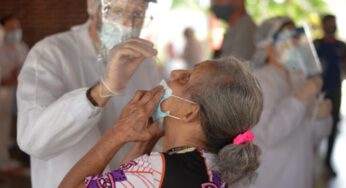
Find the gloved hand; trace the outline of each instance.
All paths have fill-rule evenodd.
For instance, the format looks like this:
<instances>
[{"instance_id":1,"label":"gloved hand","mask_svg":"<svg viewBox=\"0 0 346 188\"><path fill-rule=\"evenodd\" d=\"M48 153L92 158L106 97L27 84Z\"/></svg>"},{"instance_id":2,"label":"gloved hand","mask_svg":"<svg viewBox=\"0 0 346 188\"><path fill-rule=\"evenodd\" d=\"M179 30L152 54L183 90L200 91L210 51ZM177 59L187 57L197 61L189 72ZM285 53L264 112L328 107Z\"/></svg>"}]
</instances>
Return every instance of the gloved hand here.
<instances>
[{"instance_id":1,"label":"gloved hand","mask_svg":"<svg viewBox=\"0 0 346 188\"><path fill-rule=\"evenodd\" d=\"M312 97L313 97L317 96L320 92L322 87L322 80L319 75L314 77L312 77L304 81L304 84L303 84L293 92L294 96L299 100L303 102Z\"/></svg>"},{"instance_id":2,"label":"gloved hand","mask_svg":"<svg viewBox=\"0 0 346 188\"><path fill-rule=\"evenodd\" d=\"M157 55L157 51L154 47L154 44L152 42L138 38L132 38L116 46L110 51L108 59L107 67L105 72L101 79L101 84L103 87L100 94L103 97L107 97L121 94L126 87L127 83L140 65L145 59Z\"/></svg>"},{"instance_id":3,"label":"gloved hand","mask_svg":"<svg viewBox=\"0 0 346 188\"><path fill-rule=\"evenodd\" d=\"M318 119L322 119L326 118L331 115L332 109L332 104L330 100L329 99L325 99L325 100L321 102L318 106L319 110L318 111L317 117Z\"/></svg>"}]
</instances>

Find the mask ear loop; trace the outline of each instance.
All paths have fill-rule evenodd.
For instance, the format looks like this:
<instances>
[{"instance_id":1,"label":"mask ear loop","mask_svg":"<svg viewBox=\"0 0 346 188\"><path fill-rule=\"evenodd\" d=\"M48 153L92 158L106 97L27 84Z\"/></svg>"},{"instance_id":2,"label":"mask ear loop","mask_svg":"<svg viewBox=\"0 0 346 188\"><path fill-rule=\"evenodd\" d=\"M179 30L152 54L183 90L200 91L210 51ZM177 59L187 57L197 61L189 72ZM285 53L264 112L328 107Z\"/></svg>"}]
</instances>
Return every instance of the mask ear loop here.
<instances>
[{"instance_id":1,"label":"mask ear loop","mask_svg":"<svg viewBox=\"0 0 346 188\"><path fill-rule=\"evenodd\" d=\"M183 101L193 104L193 105L197 105L198 104L192 101L181 97L180 97L172 94L171 97L177 98ZM183 118L179 118L179 117L168 114L168 117L170 117L177 120L181 120ZM169 111L168 113L170 113Z\"/></svg>"},{"instance_id":2,"label":"mask ear loop","mask_svg":"<svg viewBox=\"0 0 346 188\"><path fill-rule=\"evenodd\" d=\"M171 96L179 99L186 102L197 105L198 104L190 100L177 96L172 94Z\"/></svg>"},{"instance_id":3,"label":"mask ear loop","mask_svg":"<svg viewBox=\"0 0 346 188\"><path fill-rule=\"evenodd\" d=\"M170 115L167 116L177 120L181 120L182 119L176 116Z\"/></svg>"}]
</instances>

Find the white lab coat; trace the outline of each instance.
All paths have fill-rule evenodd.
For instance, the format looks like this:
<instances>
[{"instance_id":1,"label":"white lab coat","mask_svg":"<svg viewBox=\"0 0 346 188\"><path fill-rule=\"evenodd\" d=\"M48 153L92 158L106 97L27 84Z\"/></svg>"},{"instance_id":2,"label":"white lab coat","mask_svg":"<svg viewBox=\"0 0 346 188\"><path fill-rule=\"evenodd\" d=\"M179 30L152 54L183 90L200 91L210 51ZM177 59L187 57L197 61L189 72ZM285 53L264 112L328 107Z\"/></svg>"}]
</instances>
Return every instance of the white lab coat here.
<instances>
[{"instance_id":1,"label":"white lab coat","mask_svg":"<svg viewBox=\"0 0 346 188\"><path fill-rule=\"evenodd\" d=\"M9 77L14 70L15 69L22 67L29 50L28 46L23 42L21 42L13 46L9 46L5 44L3 44L0 48L0 72L1 78L5 79L5 78Z\"/></svg>"},{"instance_id":2,"label":"white lab coat","mask_svg":"<svg viewBox=\"0 0 346 188\"><path fill-rule=\"evenodd\" d=\"M5 32L2 26L0 24L0 47L2 45L4 40Z\"/></svg>"},{"instance_id":3,"label":"white lab coat","mask_svg":"<svg viewBox=\"0 0 346 188\"><path fill-rule=\"evenodd\" d=\"M10 145L13 141L10 137L10 133L12 117L16 111L15 100L14 101L16 85L11 85L9 86L0 86L0 105L1 103L0 112L0 129L1 127L0 136L0 168L6 168L10 162L10 156L8 150ZM0 46L0 79L8 79L13 76L13 72L18 70L23 64L27 55L29 50L27 45L23 41L13 46L11 46L4 44ZM0 38L2 37L0 33Z\"/></svg>"},{"instance_id":4,"label":"white lab coat","mask_svg":"<svg viewBox=\"0 0 346 188\"><path fill-rule=\"evenodd\" d=\"M255 143L258 144L262 151L261 158L261 163L258 172L258 178L252 188L268 188L272 187L281 188L311 188L313 179L313 164L314 147L323 137L327 136L330 130L332 121L331 117L321 120L312 120L309 105L304 104L293 97L292 92L292 88L289 84L288 79L283 72L270 65L267 65L262 68L255 70L254 74L257 78L263 90L264 106L261 118L258 124L254 127L253 131L255 135Z\"/></svg>"},{"instance_id":5,"label":"white lab coat","mask_svg":"<svg viewBox=\"0 0 346 188\"><path fill-rule=\"evenodd\" d=\"M158 84L160 79L154 64L150 59L141 65L128 84L126 96L117 96L112 98L104 109L93 106L86 97L86 90L98 81L105 69L105 65L97 61L97 55L89 35L87 27L80 27L69 31L46 38L35 45L30 52L19 77L19 83L17 95L19 111L18 122L18 142L21 149L31 155L31 171L33 188L52 188L57 186L68 171L101 137L105 130L113 126L122 109L133 96L137 89L150 89ZM114 170L130 146L126 145L112 161L110 167Z\"/></svg>"}]
</instances>

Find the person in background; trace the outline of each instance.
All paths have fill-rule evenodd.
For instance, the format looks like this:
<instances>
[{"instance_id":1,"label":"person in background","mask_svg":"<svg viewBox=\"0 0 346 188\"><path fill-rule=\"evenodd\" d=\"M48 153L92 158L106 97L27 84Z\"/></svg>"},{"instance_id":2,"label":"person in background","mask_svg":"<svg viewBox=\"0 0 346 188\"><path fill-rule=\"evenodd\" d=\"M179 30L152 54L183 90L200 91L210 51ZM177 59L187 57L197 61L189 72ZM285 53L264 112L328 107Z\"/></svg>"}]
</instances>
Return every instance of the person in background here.
<instances>
[{"instance_id":1,"label":"person in background","mask_svg":"<svg viewBox=\"0 0 346 188\"><path fill-rule=\"evenodd\" d=\"M19 19L13 15L7 15L0 20L0 22L4 30L4 35L3 42L0 48L0 63L2 72L1 73L1 85L6 86L13 86L17 85L17 77L22 66L24 62L29 50L27 45L22 41L22 31Z\"/></svg>"},{"instance_id":2,"label":"person in background","mask_svg":"<svg viewBox=\"0 0 346 188\"><path fill-rule=\"evenodd\" d=\"M216 57L220 56L224 56L233 55L242 58L242 59L250 61L255 51L254 38L257 26L248 14L245 7L245 0L211 0L212 6L212 10L216 17L226 22L229 27L224 37L223 44L220 52L216 53L220 55L215 55Z\"/></svg>"},{"instance_id":3,"label":"person in background","mask_svg":"<svg viewBox=\"0 0 346 188\"><path fill-rule=\"evenodd\" d=\"M2 25L0 23L0 46L2 46L4 39L5 32Z\"/></svg>"},{"instance_id":4,"label":"person in background","mask_svg":"<svg viewBox=\"0 0 346 188\"><path fill-rule=\"evenodd\" d=\"M337 175L336 174L331 164L332 153L338 128L338 124L340 117L341 92L342 80L342 70L346 65L346 44L336 38L337 25L336 24L336 17L333 15L325 15L322 19L322 23L324 34L323 38L315 40L314 42L317 52L322 64L323 70L323 83L322 91L326 93L326 97L332 101L333 108L332 113L333 119L333 123L332 130L329 137L328 142L328 146L325 161L326 166L329 172L333 176Z\"/></svg>"},{"instance_id":5,"label":"person in background","mask_svg":"<svg viewBox=\"0 0 346 188\"><path fill-rule=\"evenodd\" d=\"M257 30L257 31L254 38L255 40L256 46L256 50L252 58L252 65L254 69L259 68L263 66L268 64L268 57L267 46L271 43L273 42L273 37L267 37L269 36L273 36L288 25L290 26L294 25L293 21L290 18L282 16L278 16L274 18L273 17L273 21L269 21L269 20L261 24L261 30Z\"/></svg>"},{"instance_id":6,"label":"person in background","mask_svg":"<svg viewBox=\"0 0 346 188\"><path fill-rule=\"evenodd\" d=\"M3 17L0 21L4 32L3 37L3 42L0 48L0 57L1 93L1 132L1 150L0 152L2 157L0 157L0 168L7 168L19 166L18 162L14 162L14 160L10 160L9 149L11 149L11 151L15 151L25 157L20 151L16 144L16 131L17 109L16 97L17 77L22 66L24 62L29 50L27 45L22 41L22 31L19 19L13 15L8 15Z\"/></svg>"},{"instance_id":7,"label":"person in background","mask_svg":"<svg viewBox=\"0 0 346 188\"><path fill-rule=\"evenodd\" d=\"M98 0L88 0L88 11L91 21L87 25L75 27L69 31L50 36L37 43L30 52L20 73L17 96L19 113L18 120L18 143L21 149L31 156L32 188L49 188L56 187L71 167L98 141L105 131L112 127L123 108L138 89L149 89L157 85L161 81L152 58L158 52L153 48L154 44L149 41L138 38L145 18L146 9L153 0L114 0L110 1ZM112 160L110 167L114 167L118 165L132 145L126 145Z\"/></svg>"},{"instance_id":8,"label":"person in background","mask_svg":"<svg viewBox=\"0 0 346 188\"><path fill-rule=\"evenodd\" d=\"M193 29L189 27L184 30L185 43L186 42L183 54L183 59L184 59L188 69L192 69L194 65L202 61L203 56L203 52L202 45L198 40L195 35L195 33Z\"/></svg>"},{"instance_id":9,"label":"person in background","mask_svg":"<svg viewBox=\"0 0 346 188\"><path fill-rule=\"evenodd\" d=\"M174 188L187 187L191 188L204 187L232 187L236 184L254 179L259 163L260 150L253 142L254 135L249 131L258 122L262 109L262 100L261 90L258 83L245 63L233 57L208 61L197 64L192 70L176 70L171 73L171 78L168 83L162 81L161 86L149 91L138 91L133 98L124 109L119 119L115 124L100 140L70 171L59 186L61 188L82 187L97 188L106 187L110 188L121 187L170 187ZM125 163L115 170L102 174L108 162L124 143L135 141L149 141L159 130L156 124L150 121L151 117L156 121L163 118L165 134L165 146L162 152L146 152L139 156L133 156Z\"/></svg>"},{"instance_id":10,"label":"person in background","mask_svg":"<svg viewBox=\"0 0 346 188\"><path fill-rule=\"evenodd\" d=\"M256 136L255 142L262 149L261 164L258 171L258 177L254 185L249 186L252 188L267 188L271 187L286 188L312 188L313 178L313 170L314 148L319 144L320 140L328 135L331 127L331 102L328 100L317 100L322 84L321 77L312 75L308 79L304 71L306 67L301 66L299 56L300 58L300 46L293 47L284 45L284 41L291 41L295 45L298 36L294 24L291 19L283 17L276 17L264 21L258 29L256 35L257 41L257 45L262 47L266 53L263 66L254 70L253 74L257 78L262 89L264 102L263 107L263 111L259 123L252 130ZM304 59L304 63L313 63L314 59Z\"/></svg>"}]
</instances>

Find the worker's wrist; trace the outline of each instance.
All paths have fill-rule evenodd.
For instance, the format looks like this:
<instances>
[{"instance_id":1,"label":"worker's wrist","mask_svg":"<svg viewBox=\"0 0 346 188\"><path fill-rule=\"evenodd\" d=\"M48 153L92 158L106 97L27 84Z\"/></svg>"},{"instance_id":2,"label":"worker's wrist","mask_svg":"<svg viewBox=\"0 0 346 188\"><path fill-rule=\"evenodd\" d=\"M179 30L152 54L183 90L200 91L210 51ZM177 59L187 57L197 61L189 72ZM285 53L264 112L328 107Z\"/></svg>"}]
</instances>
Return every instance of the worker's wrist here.
<instances>
[{"instance_id":1,"label":"worker's wrist","mask_svg":"<svg viewBox=\"0 0 346 188\"><path fill-rule=\"evenodd\" d=\"M102 85L99 83L97 83L97 84L93 86L87 90L87 97L88 99L94 106L99 107L104 107L107 103L109 101L110 97L106 97L100 96L100 92L102 91Z\"/></svg>"},{"instance_id":2,"label":"worker's wrist","mask_svg":"<svg viewBox=\"0 0 346 188\"><path fill-rule=\"evenodd\" d=\"M100 95L101 97L116 96L121 96L125 94L126 90L126 84L124 83L115 81L115 82L110 85L108 81L103 78L100 79L101 90Z\"/></svg>"}]
</instances>

